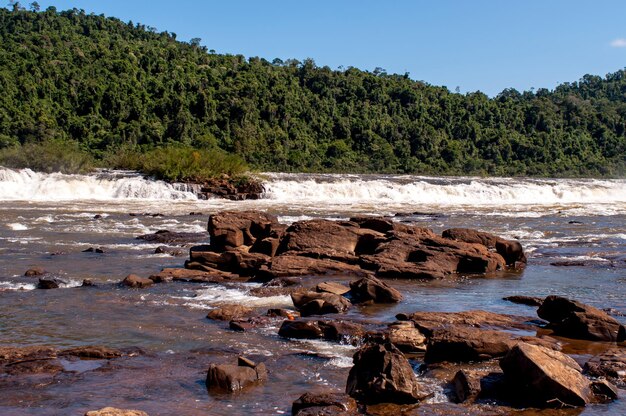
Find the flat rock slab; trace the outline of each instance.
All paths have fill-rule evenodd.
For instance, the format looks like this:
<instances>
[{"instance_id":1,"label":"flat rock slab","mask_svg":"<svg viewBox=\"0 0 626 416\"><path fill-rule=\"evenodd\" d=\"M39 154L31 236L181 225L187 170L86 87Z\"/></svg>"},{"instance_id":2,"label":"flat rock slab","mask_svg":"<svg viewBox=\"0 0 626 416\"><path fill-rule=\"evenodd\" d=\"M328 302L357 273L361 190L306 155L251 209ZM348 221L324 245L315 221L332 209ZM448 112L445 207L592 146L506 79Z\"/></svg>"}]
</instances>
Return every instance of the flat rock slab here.
<instances>
[{"instance_id":1,"label":"flat rock slab","mask_svg":"<svg viewBox=\"0 0 626 416\"><path fill-rule=\"evenodd\" d=\"M519 343L504 357L499 361L508 383L518 389L518 396L523 400L523 404L529 406L552 407L577 406L583 406L592 401L593 397L590 381L582 375L580 366L569 356L543 347L531 345L524 343Z\"/></svg>"}]
</instances>

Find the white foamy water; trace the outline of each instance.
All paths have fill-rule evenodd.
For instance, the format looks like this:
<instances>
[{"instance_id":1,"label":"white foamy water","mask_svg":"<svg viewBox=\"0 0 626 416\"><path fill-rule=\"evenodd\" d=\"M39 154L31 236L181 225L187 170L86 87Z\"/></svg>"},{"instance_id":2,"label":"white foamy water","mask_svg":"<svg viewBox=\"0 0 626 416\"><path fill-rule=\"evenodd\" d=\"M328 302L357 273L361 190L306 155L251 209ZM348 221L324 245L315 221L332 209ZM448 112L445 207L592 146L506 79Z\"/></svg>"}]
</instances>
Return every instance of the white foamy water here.
<instances>
[{"instance_id":1,"label":"white foamy water","mask_svg":"<svg viewBox=\"0 0 626 416\"><path fill-rule=\"evenodd\" d=\"M8 228L15 231L21 231L28 230L28 228L26 225L19 223L9 223L11 224L7 224Z\"/></svg>"},{"instance_id":2,"label":"white foamy water","mask_svg":"<svg viewBox=\"0 0 626 416\"><path fill-rule=\"evenodd\" d=\"M193 200L197 199L193 193L178 189L174 186L161 181L155 181L136 174L125 172L111 172L92 175L68 175L57 173L48 174L34 172L30 169L14 170L0 167L0 200L58 201L67 200L106 200L129 199L170 200L174 199Z\"/></svg>"},{"instance_id":3,"label":"white foamy water","mask_svg":"<svg viewBox=\"0 0 626 416\"><path fill-rule=\"evenodd\" d=\"M226 288L220 285L214 285L203 289L197 290L195 296L191 298L186 297L181 299L187 300L185 305L192 308L203 309L211 309L226 304L239 304L251 307L289 307L293 305L290 296L277 296L259 297L250 295L248 291L244 289L232 288ZM249 288L258 287L261 284L248 284Z\"/></svg>"}]
</instances>

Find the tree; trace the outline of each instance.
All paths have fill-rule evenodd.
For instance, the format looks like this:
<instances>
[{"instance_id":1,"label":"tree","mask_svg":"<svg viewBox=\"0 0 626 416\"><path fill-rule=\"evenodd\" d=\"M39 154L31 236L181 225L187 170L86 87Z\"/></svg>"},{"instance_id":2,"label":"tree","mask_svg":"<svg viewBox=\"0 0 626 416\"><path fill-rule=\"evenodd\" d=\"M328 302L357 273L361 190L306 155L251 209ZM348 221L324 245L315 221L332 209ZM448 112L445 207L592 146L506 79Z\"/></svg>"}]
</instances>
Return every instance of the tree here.
<instances>
[{"instance_id":1,"label":"tree","mask_svg":"<svg viewBox=\"0 0 626 416\"><path fill-rule=\"evenodd\" d=\"M35 12L39 12L40 10L40 6L38 2L37 1L33 1L35 2L30 3L30 7L31 11Z\"/></svg>"}]
</instances>

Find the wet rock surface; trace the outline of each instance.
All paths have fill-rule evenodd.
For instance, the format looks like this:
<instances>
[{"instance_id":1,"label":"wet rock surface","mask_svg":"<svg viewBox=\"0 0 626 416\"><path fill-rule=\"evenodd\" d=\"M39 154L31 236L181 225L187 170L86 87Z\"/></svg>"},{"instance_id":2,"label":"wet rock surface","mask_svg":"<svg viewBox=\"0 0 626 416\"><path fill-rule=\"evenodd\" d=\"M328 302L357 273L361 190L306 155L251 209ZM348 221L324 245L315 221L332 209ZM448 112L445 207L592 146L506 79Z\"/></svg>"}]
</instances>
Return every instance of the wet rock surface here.
<instances>
[{"instance_id":1,"label":"wet rock surface","mask_svg":"<svg viewBox=\"0 0 626 416\"><path fill-rule=\"evenodd\" d=\"M572 338L614 342L620 342L626 340L626 327L603 311L580 302L557 296L552 295L547 297L537 312L540 317L550 322L551 326L557 334Z\"/></svg>"},{"instance_id":2,"label":"wet rock surface","mask_svg":"<svg viewBox=\"0 0 626 416\"><path fill-rule=\"evenodd\" d=\"M264 363L254 363L253 361L240 357L238 361L237 365L223 364L210 364L207 374L206 384L209 391L214 390L226 391L232 393L263 382L267 379L267 370Z\"/></svg>"},{"instance_id":3,"label":"wet rock surface","mask_svg":"<svg viewBox=\"0 0 626 416\"><path fill-rule=\"evenodd\" d=\"M421 392L417 379L409 362L399 350L390 343L381 344L373 343L367 343L353 357L354 364L349 374L346 389L346 393L364 403L416 403L424 396Z\"/></svg>"}]
</instances>

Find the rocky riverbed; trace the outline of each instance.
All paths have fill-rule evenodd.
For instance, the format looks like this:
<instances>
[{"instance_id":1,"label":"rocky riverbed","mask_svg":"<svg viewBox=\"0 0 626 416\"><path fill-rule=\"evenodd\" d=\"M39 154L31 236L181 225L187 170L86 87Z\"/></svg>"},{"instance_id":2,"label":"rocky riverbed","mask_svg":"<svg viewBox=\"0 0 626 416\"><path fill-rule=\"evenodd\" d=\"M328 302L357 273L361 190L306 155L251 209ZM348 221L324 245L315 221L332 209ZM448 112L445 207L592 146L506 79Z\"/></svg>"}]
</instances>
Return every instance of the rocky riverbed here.
<instances>
[{"instance_id":1,"label":"rocky riverbed","mask_svg":"<svg viewBox=\"0 0 626 416\"><path fill-rule=\"evenodd\" d=\"M620 399L626 386L626 331L623 324L605 311L563 296L514 296L506 299L512 304L528 304L528 315L506 314L480 310L449 312L414 310L397 313L394 319L382 319L375 311L405 302L404 288L413 283L430 284L461 276L495 280L521 274L529 261L520 242L472 229L452 228L437 234L427 227L404 224L385 217L364 216L341 220L303 220L284 226L276 216L258 211L226 211L208 217L208 234L170 231L138 236L145 241L167 245L192 244L184 267L168 267L147 276L129 275L118 283L98 284L87 280L73 291L108 293L114 285L122 294L129 290L140 298L145 290L171 291L171 285L209 285L223 290L256 282L250 292L257 299L291 299L270 309L242 302L223 302L202 319L217 323L225 337L211 347L158 353L139 347L86 346L67 348L52 345L0 347L0 389L5 397L0 403L9 414L42 402L31 394L52 398L56 392L81 391L88 395L103 382L109 392L139 399L135 410L108 408L85 414L108 415L174 414L150 402L154 392L163 392L173 379L182 384L174 399L183 414L202 414L202 407L183 402L199 395L200 384L216 414L241 413L278 414L290 411L295 415L349 414L530 414L575 414L594 405L623 410ZM332 348L348 349L353 358L342 367L328 368L324 354L302 353L301 342L325 342ZM68 284L39 266L25 272L42 289L57 289ZM245 343L256 342L256 350L232 342L239 334L252 334ZM289 383L289 395L282 395L280 386ZM316 388L306 387L311 381L309 373L313 371ZM42 408L32 414L54 414ZM70 407L78 411L84 407L76 403ZM293 396L302 382L301 395Z\"/></svg>"}]
</instances>

